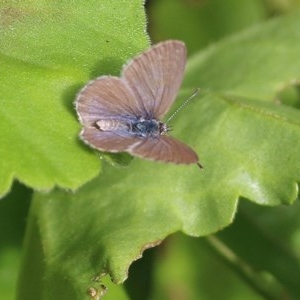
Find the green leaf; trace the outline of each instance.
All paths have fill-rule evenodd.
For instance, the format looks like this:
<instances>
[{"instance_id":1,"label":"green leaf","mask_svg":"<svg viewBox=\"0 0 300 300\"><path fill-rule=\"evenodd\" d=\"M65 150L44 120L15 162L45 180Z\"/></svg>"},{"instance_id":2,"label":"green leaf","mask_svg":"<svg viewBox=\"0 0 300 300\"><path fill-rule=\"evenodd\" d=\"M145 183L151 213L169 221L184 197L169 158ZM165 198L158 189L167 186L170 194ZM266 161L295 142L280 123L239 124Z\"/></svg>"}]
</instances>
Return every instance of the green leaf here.
<instances>
[{"instance_id":1,"label":"green leaf","mask_svg":"<svg viewBox=\"0 0 300 300\"><path fill-rule=\"evenodd\" d=\"M181 234L175 234L165 240L161 246L145 252L142 259L132 264L125 286L132 296L132 299L170 299L174 295L183 299L280 299L284 297L290 299L297 299L299 294L300 260L299 261L300 223L299 217L300 207L300 202L296 201L294 205L284 207L280 206L272 208L256 205L248 201L241 201L239 211L236 216L234 224L215 235L204 238L195 238L187 237ZM148 290L145 286L146 281L149 286Z\"/></svg>"},{"instance_id":2,"label":"green leaf","mask_svg":"<svg viewBox=\"0 0 300 300\"><path fill-rule=\"evenodd\" d=\"M206 235L221 229L230 224L235 215L239 197L243 196L257 203L267 205L290 204L296 199L300 174L299 156L300 140L300 115L298 109L281 103L277 96L287 85L299 80L300 61L298 55L300 48L300 12L266 23L215 45L194 57L189 62L181 98L193 92L195 87L201 87L203 93L190 104L176 121L172 134L180 138L196 149L205 168L202 172L197 166L173 166L136 159L127 167L113 167L104 163L102 176L88 183L75 194L56 190L48 195L36 194L32 208L26 242L26 252L19 295L30 297L34 287L26 284L26 274L32 273L32 266L38 269L37 278L39 283L34 288L46 299L53 299L60 293L67 297L83 296L95 277L109 274L117 284L126 280L129 265L140 256L143 250L156 245L167 236L177 231L196 236ZM32 262L32 253L36 254L37 260Z\"/></svg>"},{"instance_id":3,"label":"green leaf","mask_svg":"<svg viewBox=\"0 0 300 300\"><path fill-rule=\"evenodd\" d=\"M1 103L0 114L0 159L0 196L8 191L13 180L16 179L36 189L49 189L56 185L61 187L74 189L99 174L100 164L98 157L78 140L78 133L80 129L73 104L77 92L88 80L107 73L118 74L123 62L147 46L147 39L144 32L145 18L141 1L122 1L114 2L109 0L101 1L56 1L31 1L13 2L5 1L0 4L0 32L1 38L0 61L1 76L0 87L0 99Z\"/></svg>"},{"instance_id":4,"label":"green leaf","mask_svg":"<svg viewBox=\"0 0 300 300\"><path fill-rule=\"evenodd\" d=\"M282 203L291 203L297 197L300 168L299 160L300 114L295 105L289 106L282 104L278 95L287 86L299 82L300 75L299 70L300 66L298 55L300 48L300 34L298 30L300 12L294 14L284 18L274 20L263 26L258 26L239 35L228 39L211 47L190 60L184 86L200 86L205 96L190 116L194 121L194 127L198 129L198 139L199 151L203 151L203 164L208 167L208 172L213 172L219 190L232 190L239 195L260 203L272 205ZM219 183L226 182L226 187ZM196 140L195 136L190 140Z\"/></svg>"},{"instance_id":5,"label":"green leaf","mask_svg":"<svg viewBox=\"0 0 300 300\"><path fill-rule=\"evenodd\" d=\"M264 25L258 25L240 34L227 39L222 42L213 45L206 50L193 57L189 62L188 72L185 81L187 86L200 85L204 90L213 91L218 91L244 97L267 101L273 101L274 104L278 104L276 97L277 94L288 85L295 84L299 81L299 73L298 56L300 45L298 41L300 34L297 28L298 24L299 10L297 12L284 18L278 18L271 21Z\"/></svg>"}]
</instances>

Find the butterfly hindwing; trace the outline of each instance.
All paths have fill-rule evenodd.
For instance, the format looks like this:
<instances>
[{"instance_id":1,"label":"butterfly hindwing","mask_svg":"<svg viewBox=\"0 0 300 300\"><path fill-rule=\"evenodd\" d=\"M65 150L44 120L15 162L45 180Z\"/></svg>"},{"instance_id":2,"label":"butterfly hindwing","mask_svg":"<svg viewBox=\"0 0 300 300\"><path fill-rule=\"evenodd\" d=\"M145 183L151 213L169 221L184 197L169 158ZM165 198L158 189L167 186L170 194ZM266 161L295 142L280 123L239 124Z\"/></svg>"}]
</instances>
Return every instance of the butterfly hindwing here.
<instances>
[{"instance_id":1,"label":"butterfly hindwing","mask_svg":"<svg viewBox=\"0 0 300 300\"><path fill-rule=\"evenodd\" d=\"M135 144L135 146L132 146L126 151L136 156L158 161L171 162L177 164L190 164L198 162L198 157L196 153L189 147L183 143L169 136L163 135L156 138L148 138L140 142Z\"/></svg>"}]
</instances>

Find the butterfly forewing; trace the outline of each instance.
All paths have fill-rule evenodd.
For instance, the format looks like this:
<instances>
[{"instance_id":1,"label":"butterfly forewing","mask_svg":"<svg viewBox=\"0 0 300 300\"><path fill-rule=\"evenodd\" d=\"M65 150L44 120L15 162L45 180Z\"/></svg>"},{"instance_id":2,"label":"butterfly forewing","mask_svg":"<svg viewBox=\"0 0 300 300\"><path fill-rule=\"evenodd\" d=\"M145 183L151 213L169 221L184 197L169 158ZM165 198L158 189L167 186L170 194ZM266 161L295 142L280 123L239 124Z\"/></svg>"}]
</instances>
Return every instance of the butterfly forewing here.
<instances>
[{"instance_id":1,"label":"butterfly forewing","mask_svg":"<svg viewBox=\"0 0 300 300\"><path fill-rule=\"evenodd\" d=\"M183 143L169 136L162 135L157 138L148 138L130 147L127 151L132 154L141 157L149 159L167 162L171 162L177 164L189 164L198 163L198 157L196 153L189 147Z\"/></svg>"},{"instance_id":2,"label":"butterfly forewing","mask_svg":"<svg viewBox=\"0 0 300 300\"><path fill-rule=\"evenodd\" d=\"M128 65L123 68L122 77L128 83L132 91L135 96L134 100L139 102L134 106L143 107L145 117L160 119L165 115L174 101L182 82L186 61L186 47L181 41L168 41L157 44L131 61Z\"/></svg>"},{"instance_id":3,"label":"butterfly forewing","mask_svg":"<svg viewBox=\"0 0 300 300\"><path fill-rule=\"evenodd\" d=\"M126 82L118 77L106 76L102 76L89 83L88 85L84 87L78 95L76 103L76 107L81 123L86 126L92 126L100 119L122 119L130 117L135 118L138 113L138 115L143 113L142 108L135 105L139 103L134 100L135 96Z\"/></svg>"}]
</instances>

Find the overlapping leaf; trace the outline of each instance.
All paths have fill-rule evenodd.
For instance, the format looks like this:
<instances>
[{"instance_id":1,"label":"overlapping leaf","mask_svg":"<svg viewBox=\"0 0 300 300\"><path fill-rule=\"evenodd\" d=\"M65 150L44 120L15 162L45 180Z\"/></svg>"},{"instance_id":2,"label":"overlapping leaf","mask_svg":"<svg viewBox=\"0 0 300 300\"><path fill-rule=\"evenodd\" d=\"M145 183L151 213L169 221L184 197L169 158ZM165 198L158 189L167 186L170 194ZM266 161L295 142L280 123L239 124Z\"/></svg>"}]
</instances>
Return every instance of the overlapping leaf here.
<instances>
[{"instance_id":1,"label":"overlapping leaf","mask_svg":"<svg viewBox=\"0 0 300 300\"><path fill-rule=\"evenodd\" d=\"M14 178L36 189L49 189L56 185L66 188L74 189L93 177L99 172L100 165L98 158L78 141L79 126L73 106L73 101L78 90L90 79L108 72L118 74L121 66L133 54L147 46L147 39L144 34L145 20L141 1L121 1L115 2L106 0L85 2L75 1L31 1L13 2L5 1L0 4L0 68L1 72L0 89L0 196L7 192Z\"/></svg>"}]
</instances>

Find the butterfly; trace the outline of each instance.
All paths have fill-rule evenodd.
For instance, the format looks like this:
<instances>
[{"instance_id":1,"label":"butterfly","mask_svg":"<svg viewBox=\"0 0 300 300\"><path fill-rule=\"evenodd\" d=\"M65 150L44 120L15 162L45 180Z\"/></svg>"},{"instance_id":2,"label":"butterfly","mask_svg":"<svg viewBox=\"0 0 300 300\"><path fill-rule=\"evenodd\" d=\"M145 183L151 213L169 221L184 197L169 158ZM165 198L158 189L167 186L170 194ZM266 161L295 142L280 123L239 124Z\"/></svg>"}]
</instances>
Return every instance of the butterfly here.
<instances>
[{"instance_id":1,"label":"butterfly","mask_svg":"<svg viewBox=\"0 0 300 300\"><path fill-rule=\"evenodd\" d=\"M161 121L168 111L175 100L183 78L186 62L186 46L182 41L168 40L157 44L136 57L123 67L120 77L110 76L101 76L89 82L78 94L75 104L79 120L83 126L80 136L85 143L101 151L110 152L127 152L131 155L146 159L179 164L196 164L202 169L198 156L195 151L185 144L167 134L170 129L167 124Z\"/></svg>"}]
</instances>

